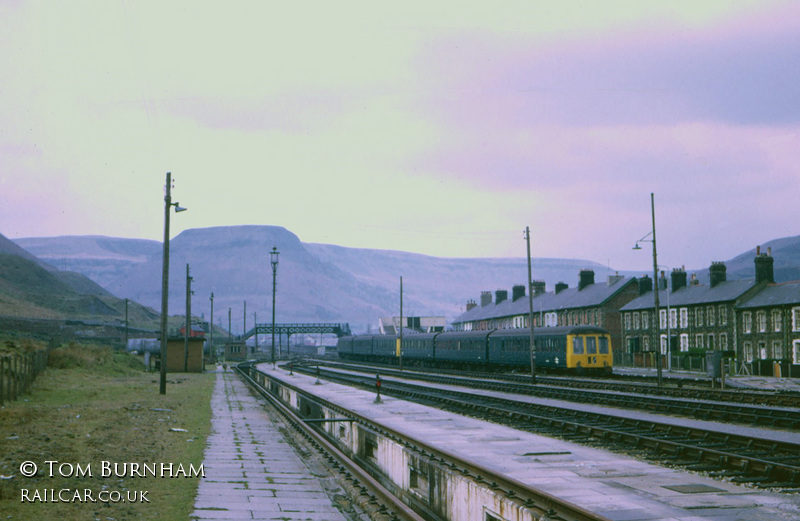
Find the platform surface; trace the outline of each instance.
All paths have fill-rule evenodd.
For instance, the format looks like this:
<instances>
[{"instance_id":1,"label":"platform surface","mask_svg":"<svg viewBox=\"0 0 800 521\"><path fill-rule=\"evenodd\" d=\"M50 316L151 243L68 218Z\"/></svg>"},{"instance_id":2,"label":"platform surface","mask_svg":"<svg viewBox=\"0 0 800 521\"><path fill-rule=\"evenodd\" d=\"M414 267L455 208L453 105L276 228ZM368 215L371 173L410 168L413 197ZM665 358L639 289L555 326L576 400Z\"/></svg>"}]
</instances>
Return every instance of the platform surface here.
<instances>
[{"instance_id":1,"label":"platform surface","mask_svg":"<svg viewBox=\"0 0 800 521\"><path fill-rule=\"evenodd\" d=\"M533 434L385 396L380 404L374 404L375 394L325 381L315 386L315 377L293 374L264 363L258 368L273 376L406 435L523 482L617 521L660 520L690 521L707 520L800 521L800 496L767 492L685 471L676 470L636 460L631 457Z\"/></svg>"},{"instance_id":2,"label":"platform surface","mask_svg":"<svg viewBox=\"0 0 800 521\"><path fill-rule=\"evenodd\" d=\"M204 455L205 477L200 481L191 519L206 520L278 519L283 520L342 521L346 519L332 501L322 486L319 478L310 470L269 417L257 398L253 395L239 377L232 372L218 371L212 399L212 424Z\"/></svg>"}]
</instances>

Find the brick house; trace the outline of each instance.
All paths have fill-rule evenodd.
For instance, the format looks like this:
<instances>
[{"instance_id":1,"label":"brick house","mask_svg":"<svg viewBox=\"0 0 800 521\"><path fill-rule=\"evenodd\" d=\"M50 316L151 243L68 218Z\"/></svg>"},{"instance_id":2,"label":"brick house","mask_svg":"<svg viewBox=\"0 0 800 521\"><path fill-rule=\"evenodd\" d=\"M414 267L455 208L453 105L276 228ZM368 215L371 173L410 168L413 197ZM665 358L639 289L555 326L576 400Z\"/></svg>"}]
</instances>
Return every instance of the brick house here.
<instances>
[{"instance_id":1,"label":"brick house","mask_svg":"<svg viewBox=\"0 0 800 521\"><path fill-rule=\"evenodd\" d=\"M547 294L544 281L534 281L531 285L533 295L534 327L578 325L597 325L609 331L614 349L621 345L622 335L620 308L638 296L638 287L636 279L617 275L609 276L606 282L595 283L593 270L581 270L578 286L571 289L563 281L556 284L553 292ZM523 285L513 286L511 300L506 290L496 290L493 303L491 292L482 292L480 306L471 300L467 305L467 311L451 322L454 329L463 331L517 328L528 328L530 306Z\"/></svg>"}]
</instances>

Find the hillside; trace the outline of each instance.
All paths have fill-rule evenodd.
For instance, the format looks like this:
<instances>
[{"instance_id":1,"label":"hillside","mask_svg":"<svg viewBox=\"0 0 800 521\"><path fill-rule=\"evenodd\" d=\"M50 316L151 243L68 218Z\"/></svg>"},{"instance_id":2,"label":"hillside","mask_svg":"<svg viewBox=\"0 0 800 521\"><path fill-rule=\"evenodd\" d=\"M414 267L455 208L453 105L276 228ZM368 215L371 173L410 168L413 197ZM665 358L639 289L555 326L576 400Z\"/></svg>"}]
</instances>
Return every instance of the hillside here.
<instances>
[{"instance_id":1,"label":"hillside","mask_svg":"<svg viewBox=\"0 0 800 521\"><path fill-rule=\"evenodd\" d=\"M297 236L282 227L268 226L237 226L186 230L170 241L170 314L184 313L186 263L190 264L194 292L193 313L209 319L210 295L214 291L214 322L227 328L228 308L231 309L233 332L241 332L244 325L244 302L247 302L247 328L252 327L254 311L260 323L271 320L272 276L269 253L274 244L280 251L276 304L276 321L344 321L359 331L377 327L378 317L399 313L399 277L404 276L404 314L458 316L468 300L478 298L482 290L510 289L513 284L523 283L527 275L526 259L447 259L394 251L355 249L329 245L303 243ZM96 237L58 237L17 240L19 244L57 266L68 266L96 280L117 297L126 297L158 309L161 301L161 244L150 241ZM608 269L596 263L581 260L533 259L534 278L547 281L550 288L559 280L575 286L581 268L595 268L598 281L610 273Z\"/></svg>"},{"instance_id":2,"label":"hillside","mask_svg":"<svg viewBox=\"0 0 800 521\"><path fill-rule=\"evenodd\" d=\"M255 312L260 323L271 321L272 275L269 252L275 244L280 252L276 299L276 318L278 322L347 321L355 331L375 329L379 317L399 314L399 278L404 277L404 315L442 315L450 319L463 312L467 300L479 299L481 291L510 290L513 285L524 283L527 276L526 259L473 259L439 258L405 252L348 248L332 245L305 243L285 228L273 226L234 226L186 230L171 241L170 285L169 306L171 315L185 312L186 264L190 264L193 281L193 314L209 319L210 295L214 293L214 322L227 328L230 308L233 333L241 333L245 325L244 305L247 301L246 327L252 328ZM134 300L160 310L162 246L160 242L102 237L56 237L52 238L21 239L16 242L55 266L67 266L97 281L115 296ZM581 268L593 269L598 283L614 273L610 268L587 260L533 258L533 278L546 281L548 292L559 280L575 287ZM762 248L771 247L775 262L776 281L800 280L800 236L767 242ZM753 278L753 249L727 262L729 279ZM689 271L707 280L707 269ZM626 272L621 275L640 276L642 272Z\"/></svg>"},{"instance_id":3,"label":"hillside","mask_svg":"<svg viewBox=\"0 0 800 521\"><path fill-rule=\"evenodd\" d=\"M4 237L0 234L0 248L4 253L0 253L0 316L33 319L64 319L111 322L124 320L124 301L114 296L84 275L77 273L60 271L36 258ZM139 324L143 326L153 326L158 316L154 312L134 303L128 303L130 324Z\"/></svg>"}]
</instances>

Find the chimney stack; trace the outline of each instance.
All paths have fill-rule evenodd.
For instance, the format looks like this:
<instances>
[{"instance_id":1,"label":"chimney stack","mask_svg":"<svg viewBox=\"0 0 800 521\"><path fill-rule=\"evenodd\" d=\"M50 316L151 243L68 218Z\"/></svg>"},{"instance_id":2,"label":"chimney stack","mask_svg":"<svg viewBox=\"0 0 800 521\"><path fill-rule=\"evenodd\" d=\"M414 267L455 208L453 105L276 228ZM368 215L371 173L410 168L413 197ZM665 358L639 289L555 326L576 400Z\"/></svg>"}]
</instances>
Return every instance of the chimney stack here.
<instances>
[{"instance_id":1,"label":"chimney stack","mask_svg":"<svg viewBox=\"0 0 800 521\"><path fill-rule=\"evenodd\" d=\"M508 299L508 291L499 289L495 291L495 303L496 305Z\"/></svg>"},{"instance_id":2,"label":"chimney stack","mask_svg":"<svg viewBox=\"0 0 800 521\"><path fill-rule=\"evenodd\" d=\"M538 296L544 294L546 290L546 285L545 281L541 280L536 280L531 282L531 291L533 292L533 296Z\"/></svg>"},{"instance_id":3,"label":"chimney stack","mask_svg":"<svg viewBox=\"0 0 800 521\"><path fill-rule=\"evenodd\" d=\"M643 295L648 292L652 291L653 287L652 279L648 275L644 275L638 279L638 284L639 296Z\"/></svg>"},{"instance_id":4,"label":"chimney stack","mask_svg":"<svg viewBox=\"0 0 800 521\"><path fill-rule=\"evenodd\" d=\"M594 284L594 275L595 275L593 270L584 269L580 271L579 278L579 282L578 289L579 291L585 288L586 286Z\"/></svg>"},{"instance_id":5,"label":"chimney stack","mask_svg":"<svg viewBox=\"0 0 800 521\"><path fill-rule=\"evenodd\" d=\"M481 294L481 307L484 307L492 303L492 293L489 291L482 291Z\"/></svg>"},{"instance_id":6,"label":"chimney stack","mask_svg":"<svg viewBox=\"0 0 800 521\"><path fill-rule=\"evenodd\" d=\"M525 286L523 285L514 285L512 288L512 301L515 301L521 298L525 297L526 293L525 292Z\"/></svg>"},{"instance_id":7,"label":"chimney stack","mask_svg":"<svg viewBox=\"0 0 800 521\"><path fill-rule=\"evenodd\" d=\"M715 287L718 283L726 281L726 265L722 262L713 262L709 269L710 277L710 286Z\"/></svg>"},{"instance_id":8,"label":"chimney stack","mask_svg":"<svg viewBox=\"0 0 800 521\"><path fill-rule=\"evenodd\" d=\"M683 266L679 269L673 269L670 275L671 279L672 293L684 287L686 287L687 283L687 275Z\"/></svg>"},{"instance_id":9,"label":"chimney stack","mask_svg":"<svg viewBox=\"0 0 800 521\"><path fill-rule=\"evenodd\" d=\"M477 307L477 303L473 300L471 299L467 301L466 307L466 311L469 311Z\"/></svg>"},{"instance_id":10,"label":"chimney stack","mask_svg":"<svg viewBox=\"0 0 800 521\"><path fill-rule=\"evenodd\" d=\"M774 260L771 254L771 248L768 249L766 254L760 254L760 247L757 247L757 253L754 260L755 264L755 273L756 283L774 283Z\"/></svg>"},{"instance_id":11,"label":"chimney stack","mask_svg":"<svg viewBox=\"0 0 800 521\"><path fill-rule=\"evenodd\" d=\"M560 281L556 283L555 288L555 294L557 294L564 290L568 288L568 284L565 283L561 281Z\"/></svg>"}]
</instances>

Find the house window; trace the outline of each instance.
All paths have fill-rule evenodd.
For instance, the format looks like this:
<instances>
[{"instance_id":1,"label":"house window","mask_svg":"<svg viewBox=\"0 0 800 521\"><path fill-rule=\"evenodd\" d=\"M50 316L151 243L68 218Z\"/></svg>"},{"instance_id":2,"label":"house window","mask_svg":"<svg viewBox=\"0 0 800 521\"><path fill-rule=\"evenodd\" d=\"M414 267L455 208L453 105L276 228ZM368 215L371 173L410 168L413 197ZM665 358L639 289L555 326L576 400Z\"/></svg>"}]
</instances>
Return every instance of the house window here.
<instances>
[{"instance_id":1,"label":"house window","mask_svg":"<svg viewBox=\"0 0 800 521\"><path fill-rule=\"evenodd\" d=\"M685 333L680 335L680 352L684 352L688 351L689 347L689 338L688 334L685 334Z\"/></svg>"},{"instance_id":2,"label":"house window","mask_svg":"<svg viewBox=\"0 0 800 521\"><path fill-rule=\"evenodd\" d=\"M758 311L756 314L756 319L758 332L766 332L767 325L766 322L766 311Z\"/></svg>"},{"instance_id":3,"label":"house window","mask_svg":"<svg viewBox=\"0 0 800 521\"><path fill-rule=\"evenodd\" d=\"M774 341L773 340L772 349L773 353L772 353L774 358L777 359L783 359L784 355L783 356L782 342L778 340Z\"/></svg>"},{"instance_id":4,"label":"house window","mask_svg":"<svg viewBox=\"0 0 800 521\"><path fill-rule=\"evenodd\" d=\"M640 320L640 315L638 312L634 313L633 314L633 329L635 330L639 330L641 321Z\"/></svg>"},{"instance_id":5,"label":"house window","mask_svg":"<svg viewBox=\"0 0 800 521\"><path fill-rule=\"evenodd\" d=\"M673 308L669 310L669 318L670 328L673 329L677 328L677 310Z\"/></svg>"},{"instance_id":6,"label":"house window","mask_svg":"<svg viewBox=\"0 0 800 521\"><path fill-rule=\"evenodd\" d=\"M728 347L727 337L727 333L721 333L719 336L719 349L724 350L726 350Z\"/></svg>"},{"instance_id":7,"label":"house window","mask_svg":"<svg viewBox=\"0 0 800 521\"><path fill-rule=\"evenodd\" d=\"M642 350L644 351L648 351L650 350L649 345L649 336L644 336L642 339Z\"/></svg>"},{"instance_id":8,"label":"house window","mask_svg":"<svg viewBox=\"0 0 800 521\"><path fill-rule=\"evenodd\" d=\"M725 326L727 325L727 309L724 305L720 305L718 310L719 314L719 321L720 325Z\"/></svg>"},{"instance_id":9,"label":"house window","mask_svg":"<svg viewBox=\"0 0 800 521\"><path fill-rule=\"evenodd\" d=\"M660 340L661 354L666 356L667 352L667 336L665 335L661 335Z\"/></svg>"},{"instance_id":10,"label":"house window","mask_svg":"<svg viewBox=\"0 0 800 521\"><path fill-rule=\"evenodd\" d=\"M714 350L715 346L714 342L715 338L714 339L714 334L709 334L708 337L707 349L710 350Z\"/></svg>"},{"instance_id":11,"label":"house window","mask_svg":"<svg viewBox=\"0 0 800 521\"><path fill-rule=\"evenodd\" d=\"M764 360L769 358L767 348L767 343L764 341L759 341L758 344L758 348L759 356L761 360Z\"/></svg>"},{"instance_id":12,"label":"house window","mask_svg":"<svg viewBox=\"0 0 800 521\"><path fill-rule=\"evenodd\" d=\"M752 332L752 312L742 312L742 323L743 333L748 334Z\"/></svg>"},{"instance_id":13,"label":"house window","mask_svg":"<svg viewBox=\"0 0 800 521\"><path fill-rule=\"evenodd\" d=\"M743 347L745 360L749 363L753 362L753 350L752 343L748 341L743 343Z\"/></svg>"},{"instance_id":14,"label":"house window","mask_svg":"<svg viewBox=\"0 0 800 521\"><path fill-rule=\"evenodd\" d=\"M703 308L699 307L695 309L695 326L703 326L704 322L704 312Z\"/></svg>"},{"instance_id":15,"label":"house window","mask_svg":"<svg viewBox=\"0 0 800 521\"><path fill-rule=\"evenodd\" d=\"M697 334L696 337L696 348L698 349L702 349L704 348L703 343L704 338L703 334Z\"/></svg>"},{"instance_id":16,"label":"house window","mask_svg":"<svg viewBox=\"0 0 800 521\"><path fill-rule=\"evenodd\" d=\"M707 311L707 322L709 326L713 326L715 323L715 310L713 306L708 306Z\"/></svg>"},{"instance_id":17,"label":"house window","mask_svg":"<svg viewBox=\"0 0 800 521\"><path fill-rule=\"evenodd\" d=\"M800 331L800 307L794 307L796 308L792 308L792 330L795 331Z\"/></svg>"},{"instance_id":18,"label":"house window","mask_svg":"<svg viewBox=\"0 0 800 521\"><path fill-rule=\"evenodd\" d=\"M771 314L772 327L774 332L780 332L782 329L782 319L780 310L773 310Z\"/></svg>"},{"instance_id":19,"label":"house window","mask_svg":"<svg viewBox=\"0 0 800 521\"><path fill-rule=\"evenodd\" d=\"M642 329L645 330L649 329L649 312L642 312L641 321L642 319Z\"/></svg>"},{"instance_id":20,"label":"house window","mask_svg":"<svg viewBox=\"0 0 800 521\"><path fill-rule=\"evenodd\" d=\"M627 331L631 329L631 315L633 314L627 313L625 314L624 323L624 327Z\"/></svg>"},{"instance_id":21,"label":"house window","mask_svg":"<svg viewBox=\"0 0 800 521\"><path fill-rule=\"evenodd\" d=\"M792 363L796 365L800 365L800 340L795 340L793 343L793 352Z\"/></svg>"},{"instance_id":22,"label":"house window","mask_svg":"<svg viewBox=\"0 0 800 521\"><path fill-rule=\"evenodd\" d=\"M659 312L659 324L661 329L666 329L667 325L667 313L666 309L660 309Z\"/></svg>"},{"instance_id":23,"label":"house window","mask_svg":"<svg viewBox=\"0 0 800 521\"><path fill-rule=\"evenodd\" d=\"M688 326L688 309L686 308L680 308L680 327L683 328L687 328Z\"/></svg>"}]
</instances>

